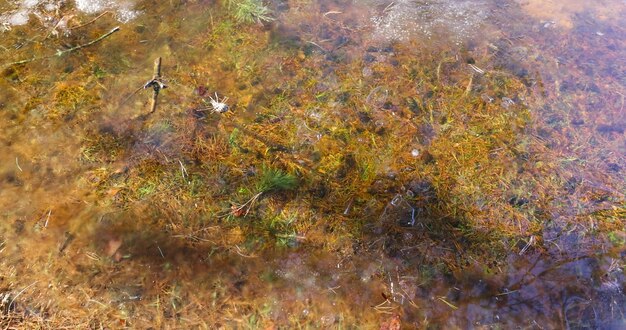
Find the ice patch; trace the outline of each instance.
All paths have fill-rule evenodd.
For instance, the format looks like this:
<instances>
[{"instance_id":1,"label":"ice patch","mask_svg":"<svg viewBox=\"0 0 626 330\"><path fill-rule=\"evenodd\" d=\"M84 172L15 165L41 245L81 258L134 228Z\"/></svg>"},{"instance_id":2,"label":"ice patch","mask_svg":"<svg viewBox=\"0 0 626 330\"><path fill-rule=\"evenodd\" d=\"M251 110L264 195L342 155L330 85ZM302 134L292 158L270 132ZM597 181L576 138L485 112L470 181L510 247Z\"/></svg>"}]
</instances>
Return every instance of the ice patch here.
<instances>
[{"instance_id":1,"label":"ice patch","mask_svg":"<svg viewBox=\"0 0 626 330\"><path fill-rule=\"evenodd\" d=\"M430 39L439 38L446 39L459 43L474 35L482 24L489 16L488 6L485 1L477 0L433 0L427 1L399 0L390 4L378 15L373 16L371 20L374 26L374 38L390 41L405 41L415 38L425 38Z\"/></svg>"},{"instance_id":2,"label":"ice patch","mask_svg":"<svg viewBox=\"0 0 626 330\"><path fill-rule=\"evenodd\" d=\"M28 23L29 13L27 10L20 10L15 12L11 15L8 15L6 19L8 24L13 25L22 25Z\"/></svg>"},{"instance_id":3,"label":"ice patch","mask_svg":"<svg viewBox=\"0 0 626 330\"><path fill-rule=\"evenodd\" d=\"M133 10L135 3L132 1L98 0L75 0L76 8L81 11L87 13L93 14L102 12L106 10L111 10L117 12L116 18L121 22L125 23L135 18L140 12Z\"/></svg>"},{"instance_id":4,"label":"ice patch","mask_svg":"<svg viewBox=\"0 0 626 330\"><path fill-rule=\"evenodd\" d=\"M20 0L12 2L13 9L0 15L0 32L3 28L7 30L14 26L23 25L27 23L31 14L41 18L50 20L53 18L52 13L59 9L66 0ZM139 15L139 11L134 10L135 0L74 0L76 8L80 11L89 14L94 14L103 12L107 10L114 12L117 20L123 23L125 23L135 18Z\"/></svg>"},{"instance_id":5,"label":"ice patch","mask_svg":"<svg viewBox=\"0 0 626 330\"><path fill-rule=\"evenodd\" d=\"M23 0L22 3L23 7L26 8L32 8L39 4L39 0Z\"/></svg>"}]
</instances>

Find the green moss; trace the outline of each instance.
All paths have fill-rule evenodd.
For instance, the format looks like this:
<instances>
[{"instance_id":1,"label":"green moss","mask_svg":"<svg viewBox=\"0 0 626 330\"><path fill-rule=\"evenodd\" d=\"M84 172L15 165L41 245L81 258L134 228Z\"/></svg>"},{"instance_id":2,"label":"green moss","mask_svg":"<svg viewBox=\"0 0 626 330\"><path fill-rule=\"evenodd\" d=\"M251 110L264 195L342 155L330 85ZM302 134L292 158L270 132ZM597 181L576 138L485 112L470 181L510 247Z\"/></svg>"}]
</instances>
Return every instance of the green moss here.
<instances>
[{"instance_id":1,"label":"green moss","mask_svg":"<svg viewBox=\"0 0 626 330\"><path fill-rule=\"evenodd\" d=\"M156 184L151 182L148 182L146 183L137 189L137 193L139 198L143 198L147 196L153 194L156 189Z\"/></svg>"},{"instance_id":2,"label":"green moss","mask_svg":"<svg viewBox=\"0 0 626 330\"><path fill-rule=\"evenodd\" d=\"M272 218L268 221L266 221L267 228L271 236L274 237L278 246L289 247L294 246L297 241L297 235L295 227L295 223L298 218L296 214L288 214L282 211L282 213Z\"/></svg>"},{"instance_id":3,"label":"green moss","mask_svg":"<svg viewBox=\"0 0 626 330\"><path fill-rule=\"evenodd\" d=\"M257 191L265 193L265 192L287 190L292 190L296 189L298 185L298 181L296 177L279 169L269 168L265 167L263 170L258 182L257 181L256 187Z\"/></svg>"},{"instance_id":4,"label":"green moss","mask_svg":"<svg viewBox=\"0 0 626 330\"><path fill-rule=\"evenodd\" d=\"M613 231L609 233L608 234L608 238L609 240L614 246L619 247L626 245L626 236L623 232L619 232Z\"/></svg>"},{"instance_id":5,"label":"green moss","mask_svg":"<svg viewBox=\"0 0 626 330\"><path fill-rule=\"evenodd\" d=\"M107 72L104 69L97 65L95 65L92 70L94 77L96 77L98 79L102 79L106 77L107 76Z\"/></svg>"},{"instance_id":6,"label":"green moss","mask_svg":"<svg viewBox=\"0 0 626 330\"><path fill-rule=\"evenodd\" d=\"M271 10L260 0L228 0L228 8L231 12L235 19L241 23L255 23L260 24L274 20L271 16Z\"/></svg>"}]
</instances>

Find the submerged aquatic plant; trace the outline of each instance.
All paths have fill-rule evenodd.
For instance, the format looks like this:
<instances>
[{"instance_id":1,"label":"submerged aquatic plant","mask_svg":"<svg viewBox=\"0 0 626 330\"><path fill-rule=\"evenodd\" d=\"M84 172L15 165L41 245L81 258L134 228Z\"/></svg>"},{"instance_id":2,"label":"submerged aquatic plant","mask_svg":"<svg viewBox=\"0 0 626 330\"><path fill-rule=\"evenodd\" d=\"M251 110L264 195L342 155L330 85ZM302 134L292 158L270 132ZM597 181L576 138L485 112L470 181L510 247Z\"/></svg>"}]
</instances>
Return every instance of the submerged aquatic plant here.
<instances>
[{"instance_id":1,"label":"submerged aquatic plant","mask_svg":"<svg viewBox=\"0 0 626 330\"><path fill-rule=\"evenodd\" d=\"M264 167L262 175L256 185L257 193L253 196L245 203L239 206L234 205L231 210L231 214L236 216L247 215L254 203L265 193L276 191L293 190L297 188L298 182L296 177L279 169L268 168Z\"/></svg>"},{"instance_id":2,"label":"submerged aquatic plant","mask_svg":"<svg viewBox=\"0 0 626 330\"><path fill-rule=\"evenodd\" d=\"M271 191L286 190L294 190L297 186L297 179L292 174L286 173L279 169L264 168L263 173L259 181L256 186L258 191L262 193Z\"/></svg>"},{"instance_id":3,"label":"submerged aquatic plant","mask_svg":"<svg viewBox=\"0 0 626 330\"><path fill-rule=\"evenodd\" d=\"M271 10L260 0L228 0L228 8L232 11L234 16L236 20L242 23L254 23L261 24L264 22L269 22L274 20L274 18L270 16Z\"/></svg>"}]
</instances>

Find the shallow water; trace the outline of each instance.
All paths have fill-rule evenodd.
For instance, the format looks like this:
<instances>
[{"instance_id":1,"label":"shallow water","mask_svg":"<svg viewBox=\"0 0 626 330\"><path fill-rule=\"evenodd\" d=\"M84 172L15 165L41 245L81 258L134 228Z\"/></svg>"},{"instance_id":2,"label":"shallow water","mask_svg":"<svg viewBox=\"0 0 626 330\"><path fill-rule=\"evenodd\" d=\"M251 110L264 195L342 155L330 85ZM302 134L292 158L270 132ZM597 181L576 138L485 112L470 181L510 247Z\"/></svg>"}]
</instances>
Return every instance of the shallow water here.
<instances>
[{"instance_id":1,"label":"shallow water","mask_svg":"<svg viewBox=\"0 0 626 330\"><path fill-rule=\"evenodd\" d=\"M198 0L154 3L126 1L0 1L0 69L0 324L12 327L127 327L186 328L203 327L460 328L625 328L626 162L626 114L624 110L626 2L617 0L590 3L585 1L266 1L273 21L246 23L236 21L236 3ZM276 168L297 178L297 188L273 189L253 199L267 170ZM153 62L161 56L163 83L155 113L150 113L152 89L141 88L154 76ZM211 111L211 98L217 96L230 107L224 114Z\"/></svg>"}]
</instances>

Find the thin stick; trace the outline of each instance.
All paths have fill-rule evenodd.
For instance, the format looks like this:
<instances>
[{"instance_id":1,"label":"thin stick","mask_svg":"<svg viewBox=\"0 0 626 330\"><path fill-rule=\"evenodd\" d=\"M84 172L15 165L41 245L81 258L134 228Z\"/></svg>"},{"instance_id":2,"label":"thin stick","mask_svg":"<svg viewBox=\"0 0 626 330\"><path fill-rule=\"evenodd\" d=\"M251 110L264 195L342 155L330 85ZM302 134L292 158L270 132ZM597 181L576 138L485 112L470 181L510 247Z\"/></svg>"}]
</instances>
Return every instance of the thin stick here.
<instances>
[{"instance_id":1,"label":"thin stick","mask_svg":"<svg viewBox=\"0 0 626 330\"><path fill-rule=\"evenodd\" d=\"M20 166L18 161L18 157L16 157L16 165L20 172L23 172L22 168Z\"/></svg>"},{"instance_id":2,"label":"thin stick","mask_svg":"<svg viewBox=\"0 0 626 330\"><path fill-rule=\"evenodd\" d=\"M44 228L47 228L48 224L51 214L51 209L49 209L49 213L48 211L46 219L45 221Z\"/></svg>"},{"instance_id":3,"label":"thin stick","mask_svg":"<svg viewBox=\"0 0 626 330\"><path fill-rule=\"evenodd\" d=\"M329 11L323 14L324 18L325 17L331 14L342 14L342 12L338 11Z\"/></svg>"},{"instance_id":4,"label":"thin stick","mask_svg":"<svg viewBox=\"0 0 626 330\"><path fill-rule=\"evenodd\" d=\"M457 310L458 308L458 307L447 301L446 301L444 297L438 297L438 299L447 305L454 310Z\"/></svg>"},{"instance_id":5,"label":"thin stick","mask_svg":"<svg viewBox=\"0 0 626 330\"><path fill-rule=\"evenodd\" d=\"M37 283L39 281L36 281L31 284L27 286L19 292L18 293L11 301L8 306L8 310L10 310L12 306L15 301L23 292Z\"/></svg>"},{"instance_id":6,"label":"thin stick","mask_svg":"<svg viewBox=\"0 0 626 330\"><path fill-rule=\"evenodd\" d=\"M254 258L257 256L251 255L249 255L243 254L241 250L238 245L235 245L236 249L235 253L236 252L239 255L246 258Z\"/></svg>"},{"instance_id":7,"label":"thin stick","mask_svg":"<svg viewBox=\"0 0 626 330\"><path fill-rule=\"evenodd\" d=\"M245 208L246 208L246 213L245 211L244 217L247 216L247 215L255 202L255 201L259 199L264 192L259 192L242 205L232 210L231 213L235 213L239 212Z\"/></svg>"},{"instance_id":8,"label":"thin stick","mask_svg":"<svg viewBox=\"0 0 626 330\"><path fill-rule=\"evenodd\" d=\"M475 65L471 64L469 64L470 68L477 72L477 73L481 74L485 74L485 71Z\"/></svg>"},{"instance_id":9,"label":"thin stick","mask_svg":"<svg viewBox=\"0 0 626 330\"><path fill-rule=\"evenodd\" d=\"M160 253L161 256L164 260L165 258L164 254L163 252L159 246L157 244L157 248Z\"/></svg>"},{"instance_id":10,"label":"thin stick","mask_svg":"<svg viewBox=\"0 0 626 330\"><path fill-rule=\"evenodd\" d=\"M161 57L159 57L154 61L153 80L151 81L160 81L161 77ZM153 95L151 105L151 109L150 113L154 113L156 110L158 98L158 94L159 94L161 88L156 86L160 86L156 84L153 90Z\"/></svg>"},{"instance_id":11,"label":"thin stick","mask_svg":"<svg viewBox=\"0 0 626 330\"><path fill-rule=\"evenodd\" d=\"M74 26L69 28L69 30L72 30L84 27L95 22L97 20L106 14L111 13L113 13L109 11L105 11L90 21L86 23L78 25L79 26Z\"/></svg>"},{"instance_id":12,"label":"thin stick","mask_svg":"<svg viewBox=\"0 0 626 330\"><path fill-rule=\"evenodd\" d=\"M187 180L185 179L188 178L188 173L182 162L179 159L179 161L181 168L181 174L183 178L183 180Z\"/></svg>"},{"instance_id":13,"label":"thin stick","mask_svg":"<svg viewBox=\"0 0 626 330\"><path fill-rule=\"evenodd\" d=\"M471 74L471 75L465 91L464 94L466 96L471 92L472 88L474 73Z\"/></svg>"},{"instance_id":14,"label":"thin stick","mask_svg":"<svg viewBox=\"0 0 626 330\"><path fill-rule=\"evenodd\" d=\"M437 81L440 81L441 79L441 73L442 65L446 63L449 63L454 62L454 58L444 58L439 62L437 67L436 72Z\"/></svg>"},{"instance_id":15,"label":"thin stick","mask_svg":"<svg viewBox=\"0 0 626 330\"><path fill-rule=\"evenodd\" d=\"M308 41L306 42L316 46L322 50L322 51L326 53L327 51L327 50L318 44L312 41Z\"/></svg>"},{"instance_id":16,"label":"thin stick","mask_svg":"<svg viewBox=\"0 0 626 330\"><path fill-rule=\"evenodd\" d=\"M28 59L10 63L3 65L6 67L17 65L24 64L44 59L56 57L60 57L68 53L87 47L99 42L104 39L121 29L119 27L115 27L110 31L95 39L85 44L80 45L63 51L59 50L55 54L43 56L35 57Z\"/></svg>"},{"instance_id":17,"label":"thin stick","mask_svg":"<svg viewBox=\"0 0 626 330\"><path fill-rule=\"evenodd\" d=\"M383 13L385 13L389 11L395 4L395 2L391 2L383 11Z\"/></svg>"},{"instance_id":18,"label":"thin stick","mask_svg":"<svg viewBox=\"0 0 626 330\"><path fill-rule=\"evenodd\" d=\"M120 104L120 106L125 104L129 99L143 89L144 89L144 86L141 86L124 99Z\"/></svg>"}]
</instances>

